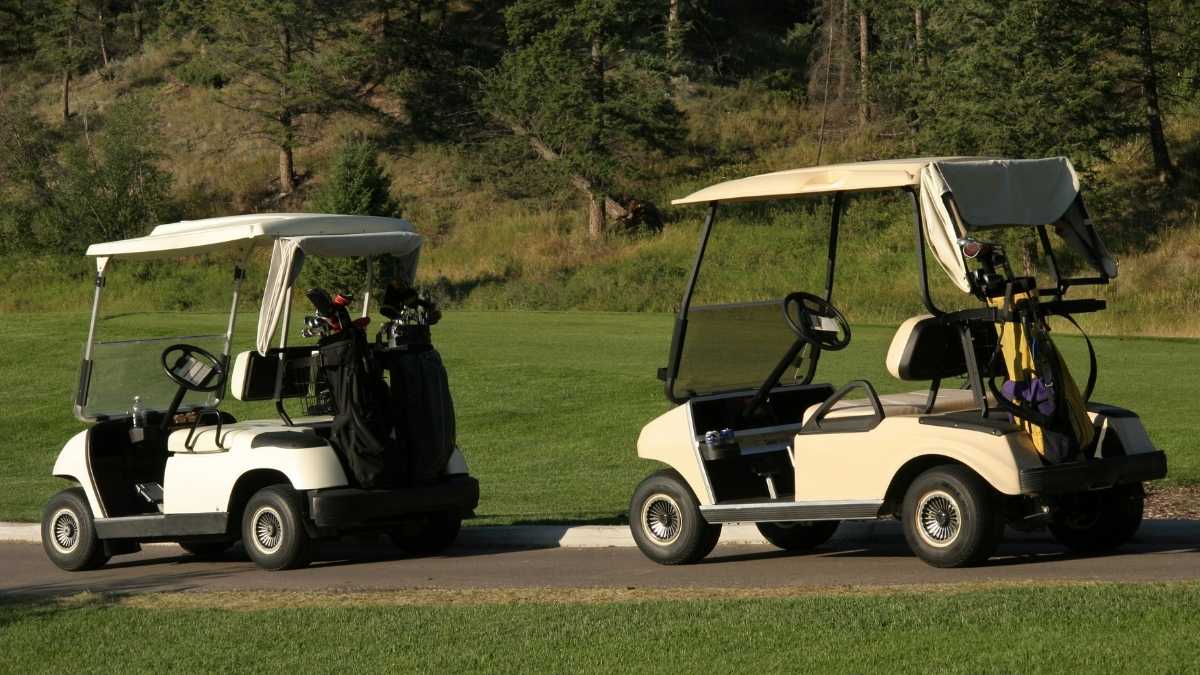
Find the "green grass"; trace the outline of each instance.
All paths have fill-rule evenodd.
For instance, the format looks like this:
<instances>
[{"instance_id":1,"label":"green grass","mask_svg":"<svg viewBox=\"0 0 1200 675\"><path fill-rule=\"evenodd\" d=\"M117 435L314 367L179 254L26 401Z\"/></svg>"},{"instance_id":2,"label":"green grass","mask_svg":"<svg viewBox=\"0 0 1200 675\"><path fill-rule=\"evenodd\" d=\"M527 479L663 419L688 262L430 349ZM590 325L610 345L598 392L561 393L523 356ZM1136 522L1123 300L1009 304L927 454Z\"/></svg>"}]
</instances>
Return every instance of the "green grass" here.
<instances>
[{"instance_id":1,"label":"green grass","mask_svg":"<svg viewBox=\"0 0 1200 675\"><path fill-rule=\"evenodd\" d=\"M0 605L0 653L5 653L5 669L14 672L204 671L343 672L350 670L421 672L878 672L884 663L888 672L1197 672L1200 641L1200 585L1193 583L1147 585L1091 585L858 593L838 593L769 599L652 601L546 604L530 602L417 606L302 607L241 610L155 607L153 601L132 606L99 599L39 605Z\"/></svg>"},{"instance_id":2,"label":"green grass","mask_svg":"<svg viewBox=\"0 0 1200 675\"><path fill-rule=\"evenodd\" d=\"M669 408L654 370L665 363L672 318L659 314L504 312L454 311L435 330L435 338L448 366L458 417L459 441L482 487L480 522L499 523L548 520L610 522L621 518L633 488L653 467L635 456L635 442L642 425ZM56 454L69 437L84 427L71 416L71 403L87 318L85 314L38 314L20 322L11 317L0 325L0 410L0 519L37 520L42 503L64 483L49 475ZM1200 483L1200 447L1196 444L1192 373L1200 359L1200 340L1097 338L1095 342L1102 370L1094 399L1130 407L1141 414L1155 442L1169 453L1171 482ZM920 384L895 381L886 373L883 363L892 328L856 325L851 348L824 356L817 377L836 383L866 377L883 392L918 389ZM161 314L122 315L103 324L108 335L181 335L218 331L224 324L223 314ZM1058 338L1080 380L1087 376L1082 340L1065 336ZM231 399L223 407L243 419L270 417L269 406L257 404L252 408ZM248 349L255 321L252 313L239 322L238 349Z\"/></svg>"}]
</instances>

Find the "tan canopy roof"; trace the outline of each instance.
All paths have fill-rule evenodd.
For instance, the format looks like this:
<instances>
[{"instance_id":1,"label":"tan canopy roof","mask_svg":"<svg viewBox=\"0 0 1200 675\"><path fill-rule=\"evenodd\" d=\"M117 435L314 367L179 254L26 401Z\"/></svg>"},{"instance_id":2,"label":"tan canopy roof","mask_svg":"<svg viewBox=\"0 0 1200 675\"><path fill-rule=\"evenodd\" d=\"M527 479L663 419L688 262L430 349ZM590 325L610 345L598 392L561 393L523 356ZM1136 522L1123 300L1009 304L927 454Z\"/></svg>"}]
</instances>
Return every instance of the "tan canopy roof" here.
<instances>
[{"instance_id":1,"label":"tan canopy roof","mask_svg":"<svg viewBox=\"0 0 1200 675\"><path fill-rule=\"evenodd\" d=\"M823 194L847 191L870 191L918 186L921 169L934 162L947 163L962 161L978 161L983 158L967 157L919 158L883 160L820 166L776 172L728 181L705 188L680 199L673 200L673 205L681 205L719 201L725 203Z\"/></svg>"}]
</instances>

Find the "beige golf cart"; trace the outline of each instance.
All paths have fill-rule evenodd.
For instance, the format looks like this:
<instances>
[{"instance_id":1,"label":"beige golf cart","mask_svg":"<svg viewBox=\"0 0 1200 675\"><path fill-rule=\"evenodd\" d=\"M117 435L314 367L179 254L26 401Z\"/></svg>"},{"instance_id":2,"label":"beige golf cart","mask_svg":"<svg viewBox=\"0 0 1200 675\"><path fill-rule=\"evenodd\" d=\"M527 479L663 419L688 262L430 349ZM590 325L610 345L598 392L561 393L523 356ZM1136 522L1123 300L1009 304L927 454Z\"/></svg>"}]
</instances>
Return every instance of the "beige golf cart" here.
<instances>
[{"instance_id":1,"label":"beige golf cart","mask_svg":"<svg viewBox=\"0 0 1200 675\"><path fill-rule=\"evenodd\" d=\"M668 364L659 374L675 408L645 426L638 441L638 456L668 465L643 481L632 495L629 517L633 536L646 556L665 565L697 561L712 551L724 523L753 522L769 542L788 550L808 550L826 542L843 520L899 519L911 550L932 566L955 567L983 562L995 551L1006 525L1024 528L1048 527L1059 542L1076 551L1105 551L1126 542L1141 525L1144 481L1166 476L1166 456L1155 448L1134 412L1089 401L1097 377L1094 350L1085 387L1079 389L1051 339L1048 319L1103 310L1103 299L1067 297L1070 291L1108 283L1118 270L1087 215L1074 168L1067 159L926 158L834 165L779 172L720 183L673 202L708 206L699 247L675 324ZM871 382L823 383L815 378L821 355L848 347L851 327L833 302L839 223L847 195L884 190L907 191L913 205L916 267L925 313L902 322L885 357L890 375L920 386L906 395L879 395ZM720 206L752 201L824 196L833 202L824 288L814 294L800 289L777 301L698 306L691 302ZM1000 239L1017 232L1028 234L1046 268L1046 274L1015 274ZM944 310L933 300L926 268L927 249L967 300L966 309ZM1090 269L1083 277L1066 275L1068 269Z\"/></svg>"}]
</instances>

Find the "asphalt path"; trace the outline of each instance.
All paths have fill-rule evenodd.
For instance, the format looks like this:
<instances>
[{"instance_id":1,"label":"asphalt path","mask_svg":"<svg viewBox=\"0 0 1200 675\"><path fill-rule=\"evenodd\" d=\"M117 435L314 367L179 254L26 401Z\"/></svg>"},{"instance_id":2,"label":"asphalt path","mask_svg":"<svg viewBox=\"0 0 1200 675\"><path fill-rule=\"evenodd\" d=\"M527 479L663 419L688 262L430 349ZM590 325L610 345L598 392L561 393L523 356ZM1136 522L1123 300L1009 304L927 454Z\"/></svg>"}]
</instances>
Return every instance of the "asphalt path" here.
<instances>
[{"instance_id":1,"label":"asphalt path","mask_svg":"<svg viewBox=\"0 0 1200 675\"><path fill-rule=\"evenodd\" d=\"M657 566L629 547L513 549L476 546L458 547L441 556L417 558L403 556L383 540L325 543L311 568L285 572L267 572L257 569L237 547L217 561L198 561L171 545L146 546L140 554L117 557L101 570L73 573L60 571L50 563L37 543L0 543L0 600L75 594L86 591L108 593L243 590L317 591L423 588L616 588L620 589L719 588L810 588L856 586L1033 581L1160 581L1200 579L1200 521L1147 521L1136 539L1115 554L1088 557L1068 555L1046 535L1010 533L996 556L985 566L944 571L927 566L909 553L897 526L891 522L849 528L812 554L791 554L764 546L722 545L700 564L673 567Z\"/></svg>"}]
</instances>

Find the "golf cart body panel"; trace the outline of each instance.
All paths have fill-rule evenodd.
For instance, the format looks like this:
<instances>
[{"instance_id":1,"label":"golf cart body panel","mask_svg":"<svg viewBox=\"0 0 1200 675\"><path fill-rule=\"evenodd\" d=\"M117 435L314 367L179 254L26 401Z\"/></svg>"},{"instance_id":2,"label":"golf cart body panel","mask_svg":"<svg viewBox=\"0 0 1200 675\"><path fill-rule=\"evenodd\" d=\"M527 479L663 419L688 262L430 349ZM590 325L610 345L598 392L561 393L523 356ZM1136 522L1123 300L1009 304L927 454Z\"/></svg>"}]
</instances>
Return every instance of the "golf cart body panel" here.
<instances>
[{"instance_id":1,"label":"golf cart body panel","mask_svg":"<svg viewBox=\"0 0 1200 675\"><path fill-rule=\"evenodd\" d=\"M365 529L408 528L401 538L422 550L438 550L452 542L462 518L472 516L480 495L461 451L443 441L453 438L453 410L441 362L428 340L428 324L423 324L425 342L390 342L380 346L424 358L416 362L430 379L441 375L444 393L414 388L415 396L443 396L432 407L419 405L412 414L449 416L449 436L441 436L436 465L427 462L412 483L379 484L365 490L351 475L352 466L325 402L303 399L304 416L289 417L283 402L317 391L321 346L287 347L293 291L306 255L366 257L367 274L361 316L369 316L374 256L390 255L391 280L412 289L422 240L407 221L389 218L319 214L254 214L160 225L144 237L92 245L87 253L96 259L95 293L74 406L76 417L92 426L69 440L57 457L53 474L79 483L83 506L67 490L54 497L42 532L48 555L64 569L86 569L103 563L110 554L131 552L139 541L230 542L251 532L262 539L257 562L269 569L303 563L305 556L296 548L269 562L283 528L300 537L328 537ZM98 327L105 276L114 261L168 259L201 254L224 254L234 260L233 295L224 332L209 335L100 340ZM256 248L272 247L271 263L261 306L255 350L230 358L245 264ZM280 420L238 422L217 408L228 389L241 401L275 401ZM264 515L256 529L239 531L249 502ZM393 329L417 316L424 322L426 307L413 316L384 307ZM344 335L361 332L364 324L348 318L340 323L325 322ZM165 376L178 386L173 399L161 383ZM86 543L88 537L99 538L102 548ZM157 372L157 377L138 381L138 375ZM418 446L407 436L406 453ZM305 374L298 382L283 377ZM278 348L269 346L278 333Z\"/></svg>"},{"instance_id":2,"label":"golf cart body panel","mask_svg":"<svg viewBox=\"0 0 1200 675\"><path fill-rule=\"evenodd\" d=\"M1095 355L1088 341L1092 365L1086 387L1077 387L1050 340L1048 318L1103 310L1104 300L1065 298L1073 287L1106 284L1118 270L1086 212L1074 167L1063 157L1029 160L951 157L863 162L784 171L719 183L672 202L708 206L696 254L677 314L666 367L659 370L667 398L678 406L646 424L638 440L638 455L671 467L648 477L635 491L629 517L634 539L649 557L665 564L699 560L715 545L721 522L756 522L768 540L786 549L821 544L834 531L815 522L892 517L904 519L910 546L932 565L955 566L985 559L999 539L999 518L1017 527L1085 528L1087 541L1125 541L1141 520L1141 482L1166 476L1166 456L1155 448L1137 416L1127 410L1087 402L1095 382ZM839 351L850 342L850 324L832 304L840 222L847 195L888 190L906 191L911 199L922 305L927 312L901 323L884 361L893 378L924 383L926 390L880 396L867 380L855 380L838 389L815 379L821 351ZM824 290L817 294L797 291L780 300L692 306L719 205L826 194L832 200ZM1015 276L1001 246L975 240L975 234L1022 228L1047 264L1051 285L1040 288L1035 272ZM982 300L985 308L945 311L933 301L928 277L928 252L958 288ZM1125 520L1108 528L1083 524L1078 513L1091 508ZM1064 275L1049 235L1070 250L1071 263L1093 276ZM958 540L964 513L984 521ZM941 383L952 378L963 378L963 389L942 389ZM1040 385L1054 397L1048 413ZM994 382L1005 376L1005 394ZM974 504L964 512L956 499Z\"/></svg>"}]
</instances>

